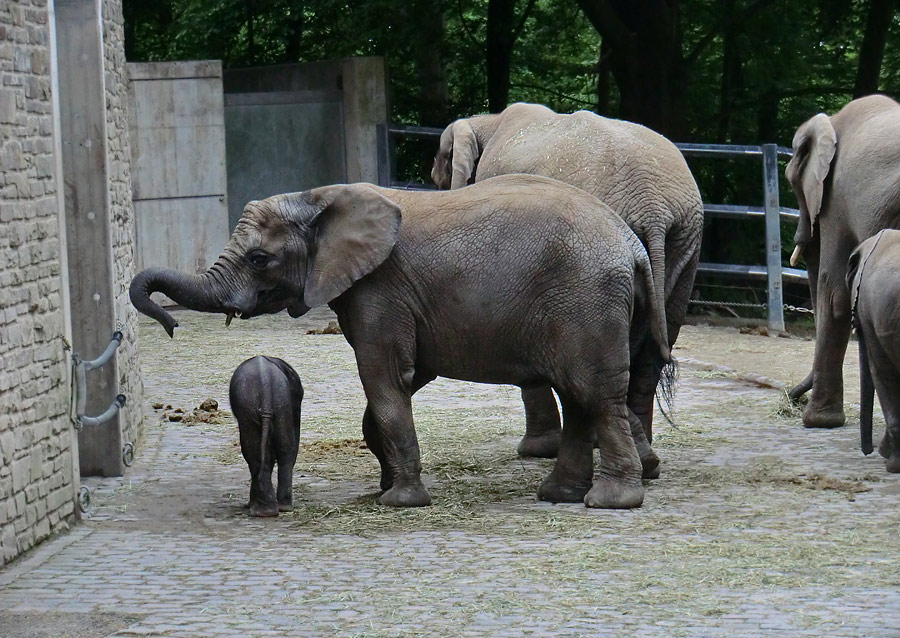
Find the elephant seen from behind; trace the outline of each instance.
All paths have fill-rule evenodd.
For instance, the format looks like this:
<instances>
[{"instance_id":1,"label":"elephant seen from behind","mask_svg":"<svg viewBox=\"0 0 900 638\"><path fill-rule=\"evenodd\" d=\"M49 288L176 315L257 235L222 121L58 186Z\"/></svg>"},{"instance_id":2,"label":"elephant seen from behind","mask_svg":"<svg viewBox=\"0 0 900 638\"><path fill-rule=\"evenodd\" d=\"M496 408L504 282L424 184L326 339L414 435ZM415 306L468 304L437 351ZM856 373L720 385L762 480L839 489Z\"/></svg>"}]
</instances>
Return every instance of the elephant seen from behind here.
<instances>
[{"instance_id":1,"label":"elephant seen from behind","mask_svg":"<svg viewBox=\"0 0 900 638\"><path fill-rule=\"evenodd\" d=\"M140 311L158 320L171 335L176 321L149 298L157 290L187 308L248 318L285 309L295 317L325 302L336 312L343 333L354 350L367 403L363 421L363 437L381 465L381 503L393 506L423 506L432 501L421 480L420 450L412 419L411 396L437 376L524 387L552 386L561 398L564 422L554 469L538 490L540 499L556 502L582 502L591 507L638 508L644 499L639 452L631 432L627 405L630 361L648 330L653 336L660 361L670 360L665 324L646 251L628 226L598 199L579 189L541 176L515 175L495 178L455 192L416 192L385 189L366 184L331 186L249 202L223 254L205 274L191 275L160 269L143 270L131 282L131 300ZM595 476L593 457L596 439L601 462Z\"/></svg>"},{"instance_id":2,"label":"elephant seen from behind","mask_svg":"<svg viewBox=\"0 0 900 638\"><path fill-rule=\"evenodd\" d=\"M251 479L249 511L252 516L265 517L292 510L292 475L298 453L301 418L301 407L304 391L298 374L288 363L276 357L256 356L241 363L232 375L229 388L229 398L232 410L238 422L242 454L249 467ZM272 473L275 464L279 467L277 493L272 487Z\"/></svg>"},{"instance_id":3,"label":"elephant seen from behind","mask_svg":"<svg viewBox=\"0 0 900 638\"><path fill-rule=\"evenodd\" d=\"M815 355L811 373L789 393L795 401L812 388L811 397L802 415L805 427L831 428L844 425L842 366L851 329L851 303L846 274L849 257L858 244L885 228L900 228L900 116L900 105L884 95L872 95L851 101L835 115L817 114L798 128L793 140L793 156L786 168L786 175L798 200L800 216L791 263L796 265L801 255L805 256L816 323Z\"/></svg>"},{"instance_id":4,"label":"elephant seen from behind","mask_svg":"<svg viewBox=\"0 0 900 638\"><path fill-rule=\"evenodd\" d=\"M860 411L861 450L866 454L872 453L872 416L876 391L887 425L878 450L886 460L887 472L900 473L900 332L897 325L900 310L900 230L887 229L864 241L850 256L847 275L854 325L858 336L861 386Z\"/></svg>"},{"instance_id":5,"label":"elephant seen from behind","mask_svg":"<svg viewBox=\"0 0 900 638\"><path fill-rule=\"evenodd\" d=\"M646 127L581 111L565 116L539 104L516 103L497 114L481 115L458 120L443 131L431 174L440 189L455 189L499 175L517 173L543 175L577 186L604 202L625 221L645 246L652 266L657 305L663 309L667 325L667 346L673 346L685 317L699 258L704 209L698 188L681 153L670 141ZM559 434L559 419L555 401L548 387L527 388L523 393L526 411L526 434L518 449L523 456L554 456ZM638 419L652 442L653 400L664 364L656 344L648 335L631 368L628 403L634 419ZM645 477L657 475L655 455L644 460Z\"/></svg>"}]
</instances>

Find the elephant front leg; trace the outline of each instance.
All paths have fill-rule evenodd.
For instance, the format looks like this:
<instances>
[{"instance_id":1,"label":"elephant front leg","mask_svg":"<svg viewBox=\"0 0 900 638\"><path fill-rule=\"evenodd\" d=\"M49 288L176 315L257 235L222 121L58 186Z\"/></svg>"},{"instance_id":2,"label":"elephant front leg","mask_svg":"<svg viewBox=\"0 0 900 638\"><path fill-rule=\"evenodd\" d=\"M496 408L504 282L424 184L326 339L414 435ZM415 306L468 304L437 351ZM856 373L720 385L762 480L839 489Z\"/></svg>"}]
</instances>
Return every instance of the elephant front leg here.
<instances>
[{"instance_id":1,"label":"elephant front leg","mask_svg":"<svg viewBox=\"0 0 900 638\"><path fill-rule=\"evenodd\" d=\"M551 473L539 488L538 499L551 502L582 502L592 485L594 434L590 420L580 406L561 396L564 421L556 463Z\"/></svg>"},{"instance_id":2,"label":"elephant front leg","mask_svg":"<svg viewBox=\"0 0 900 638\"><path fill-rule=\"evenodd\" d=\"M525 410L526 420L526 432L519 444L517 450L518 454L523 457L553 458L557 456L559 450L561 430L559 414L556 401L549 385L528 388L522 388L521 392Z\"/></svg>"},{"instance_id":3,"label":"elephant front leg","mask_svg":"<svg viewBox=\"0 0 900 638\"><path fill-rule=\"evenodd\" d=\"M390 484L379 500L380 504L397 507L415 507L431 505L431 498L421 480L421 466L419 446L413 424L410 396L397 391L384 394L370 399L369 404L371 420L380 437L382 458L382 485Z\"/></svg>"},{"instance_id":4,"label":"elephant front leg","mask_svg":"<svg viewBox=\"0 0 900 638\"><path fill-rule=\"evenodd\" d=\"M894 426L889 426L886 430L879 445L878 451L880 455L886 459L885 466L887 471L891 473L900 473L900 427Z\"/></svg>"},{"instance_id":5,"label":"elephant front leg","mask_svg":"<svg viewBox=\"0 0 900 638\"><path fill-rule=\"evenodd\" d=\"M808 428L833 428L843 426L846 420L843 408L843 385L842 368L850 333L850 307L849 296L843 272L837 273L821 272L818 284L818 294L816 313L816 339L813 372L812 394L803 414L803 425ZM846 264L847 256L842 262Z\"/></svg>"}]
</instances>

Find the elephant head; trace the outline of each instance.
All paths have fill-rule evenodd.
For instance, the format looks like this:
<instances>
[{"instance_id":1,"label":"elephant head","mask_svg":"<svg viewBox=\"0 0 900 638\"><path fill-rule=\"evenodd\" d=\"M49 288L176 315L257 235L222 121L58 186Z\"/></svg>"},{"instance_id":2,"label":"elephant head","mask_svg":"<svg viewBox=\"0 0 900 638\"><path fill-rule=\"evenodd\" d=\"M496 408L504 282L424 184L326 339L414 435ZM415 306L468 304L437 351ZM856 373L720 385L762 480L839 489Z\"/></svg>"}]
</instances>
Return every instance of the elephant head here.
<instances>
[{"instance_id":1,"label":"elephant head","mask_svg":"<svg viewBox=\"0 0 900 638\"><path fill-rule=\"evenodd\" d=\"M790 260L791 266L796 266L804 248L812 239L816 220L821 210L824 194L824 187L836 149L837 137L828 115L820 112L799 127L793 139L793 156L786 168L785 173L799 203L800 217L794 240L795 248Z\"/></svg>"},{"instance_id":2,"label":"elephant head","mask_svg":"<svg viewBox=\"0 0 900 638\"><path fill-rule=\"evenodd\" d=\"M444 190L460 188L468 184L474 176L477 162L480 152L480 145L475 131L470 122L472 118L457 120L446 128L441 135L439 149L435 157L431 175L432 179L439 189Z\"/></svg>"},{"instance_id":3,"label":"elephant head","mask_svg":"<svg viewBox=\"0 0 900 638\"><path fill-rule=\"evenodd\" d=\"M130 299L138 310L161 323L171 337L177 324L172 316L149 298L153 292L162 292L178 304L193 310L225 313L229 322L234 315L244 319L287 309L291 317L299 317L312 307L331 301L387 259L396 241L401 221L401 209L368 184L330 186L299 193L279 195L248 203L223 253L207 271L198 275L189 275L166 269L151 268L137 274L130 285Z\"/></svg>"}]
</instances>

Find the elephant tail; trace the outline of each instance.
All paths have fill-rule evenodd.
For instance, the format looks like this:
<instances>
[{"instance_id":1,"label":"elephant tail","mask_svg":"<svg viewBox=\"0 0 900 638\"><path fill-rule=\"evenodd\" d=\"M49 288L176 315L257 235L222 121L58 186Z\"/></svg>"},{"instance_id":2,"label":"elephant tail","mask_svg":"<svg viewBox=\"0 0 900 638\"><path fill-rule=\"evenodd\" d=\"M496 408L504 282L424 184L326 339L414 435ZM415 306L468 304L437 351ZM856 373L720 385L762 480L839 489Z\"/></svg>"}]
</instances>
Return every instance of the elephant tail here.
<instances>
[{"instance_id":1,"label":"elephant tail","mask_svg":"<svg viewBox=\"0 0 900 638\"><path fill-rule=\"evenodd\" d=\"M260 459L259 474L255 479L261 480L263 472L265 472L265 468L270 467L271 462L269 458L271 447L270 443L273 433L273 425L272 421L273 417L271 413L260 410L258 413L260 418L261 435L260 440Z\"/></svg>"},{"instance_id":2,"label":"elephant tail","mask_svg":"<svg viewBox=\"0 0 900 638\"><path fill-rule=\"evenodd\" d=\"M864 455L872 454L873 448L872 426L874 403L874 385L869 364L864 332L861 325L857 322L856 328L858 341L860 374L860 446Z\"/></svg>"},{"instance_id":3,"label":"elephant tail","mask_svg":"<svg viewBox=\"0 0 900 638\"><path fill-rule=\"evenodd\" d=\"M664 301L664 267L661 262L659 274L653 267L652 258L648 258L648 254L641 250L637 253L636 265L642 277L647 294L650 331L659 348L659 352L663 362L670 364L672 360L669 344ZM653 247L654 242L651 236L649 243ZM660 250L664 257L664 251L660 245Z\"/></svg>"},{"instance_id":4,"label":"elephant tail","mask_svg":"<svg viewBox=\"0 0 900 638\"><path fill-rule=\"evenodd\" d=\"M653 232L647 235L647 255L649 259L650 281L647 285L648 297L652 299L650 305L653 315L651 327L655 338L660 347L660 352L664 361L669 363L671 359L665 298L666 300L665 234Z\"/></svg>"}]
</instances>

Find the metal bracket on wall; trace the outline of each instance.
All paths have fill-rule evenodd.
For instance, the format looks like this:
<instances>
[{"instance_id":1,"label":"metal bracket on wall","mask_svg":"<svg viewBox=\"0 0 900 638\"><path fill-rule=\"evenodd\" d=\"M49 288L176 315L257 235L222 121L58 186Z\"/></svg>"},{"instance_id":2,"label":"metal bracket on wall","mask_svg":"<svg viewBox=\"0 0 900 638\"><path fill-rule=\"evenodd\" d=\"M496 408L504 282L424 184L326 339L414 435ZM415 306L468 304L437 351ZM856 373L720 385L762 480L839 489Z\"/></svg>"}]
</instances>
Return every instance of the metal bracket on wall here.
<instances>
[{"instance_id":1,"label":"metal bracket on wall","mask_svg":"<svg viewBox=\"0 0 900 638\"><path fill-rule=\"evenodd\" d=\"M91 494L90 490L87 486L81 485L78 496L78 502L79 508L82 513L87 513L90 508L91 504Z\"/></svg>"},{"instance_id":2,"label":"metal bracket on wall","mask_svg":"<svg viewBox=\"0 0 900 638\"><path fill-rule=\"evenodd\" d=\"M110 342L106 349L97 359L86 361L82 359L78 353L72 353L73 372L72 377L72 394L71 419L76 429L80 429L85 425L100 425L112 419L126 403L126 396L120 393L102 414L95 417L85 416L87 399L86 372L103 366L110 360L122 341L124 335L118 330L113 334Z\"/></svg>"}]
</instances>

